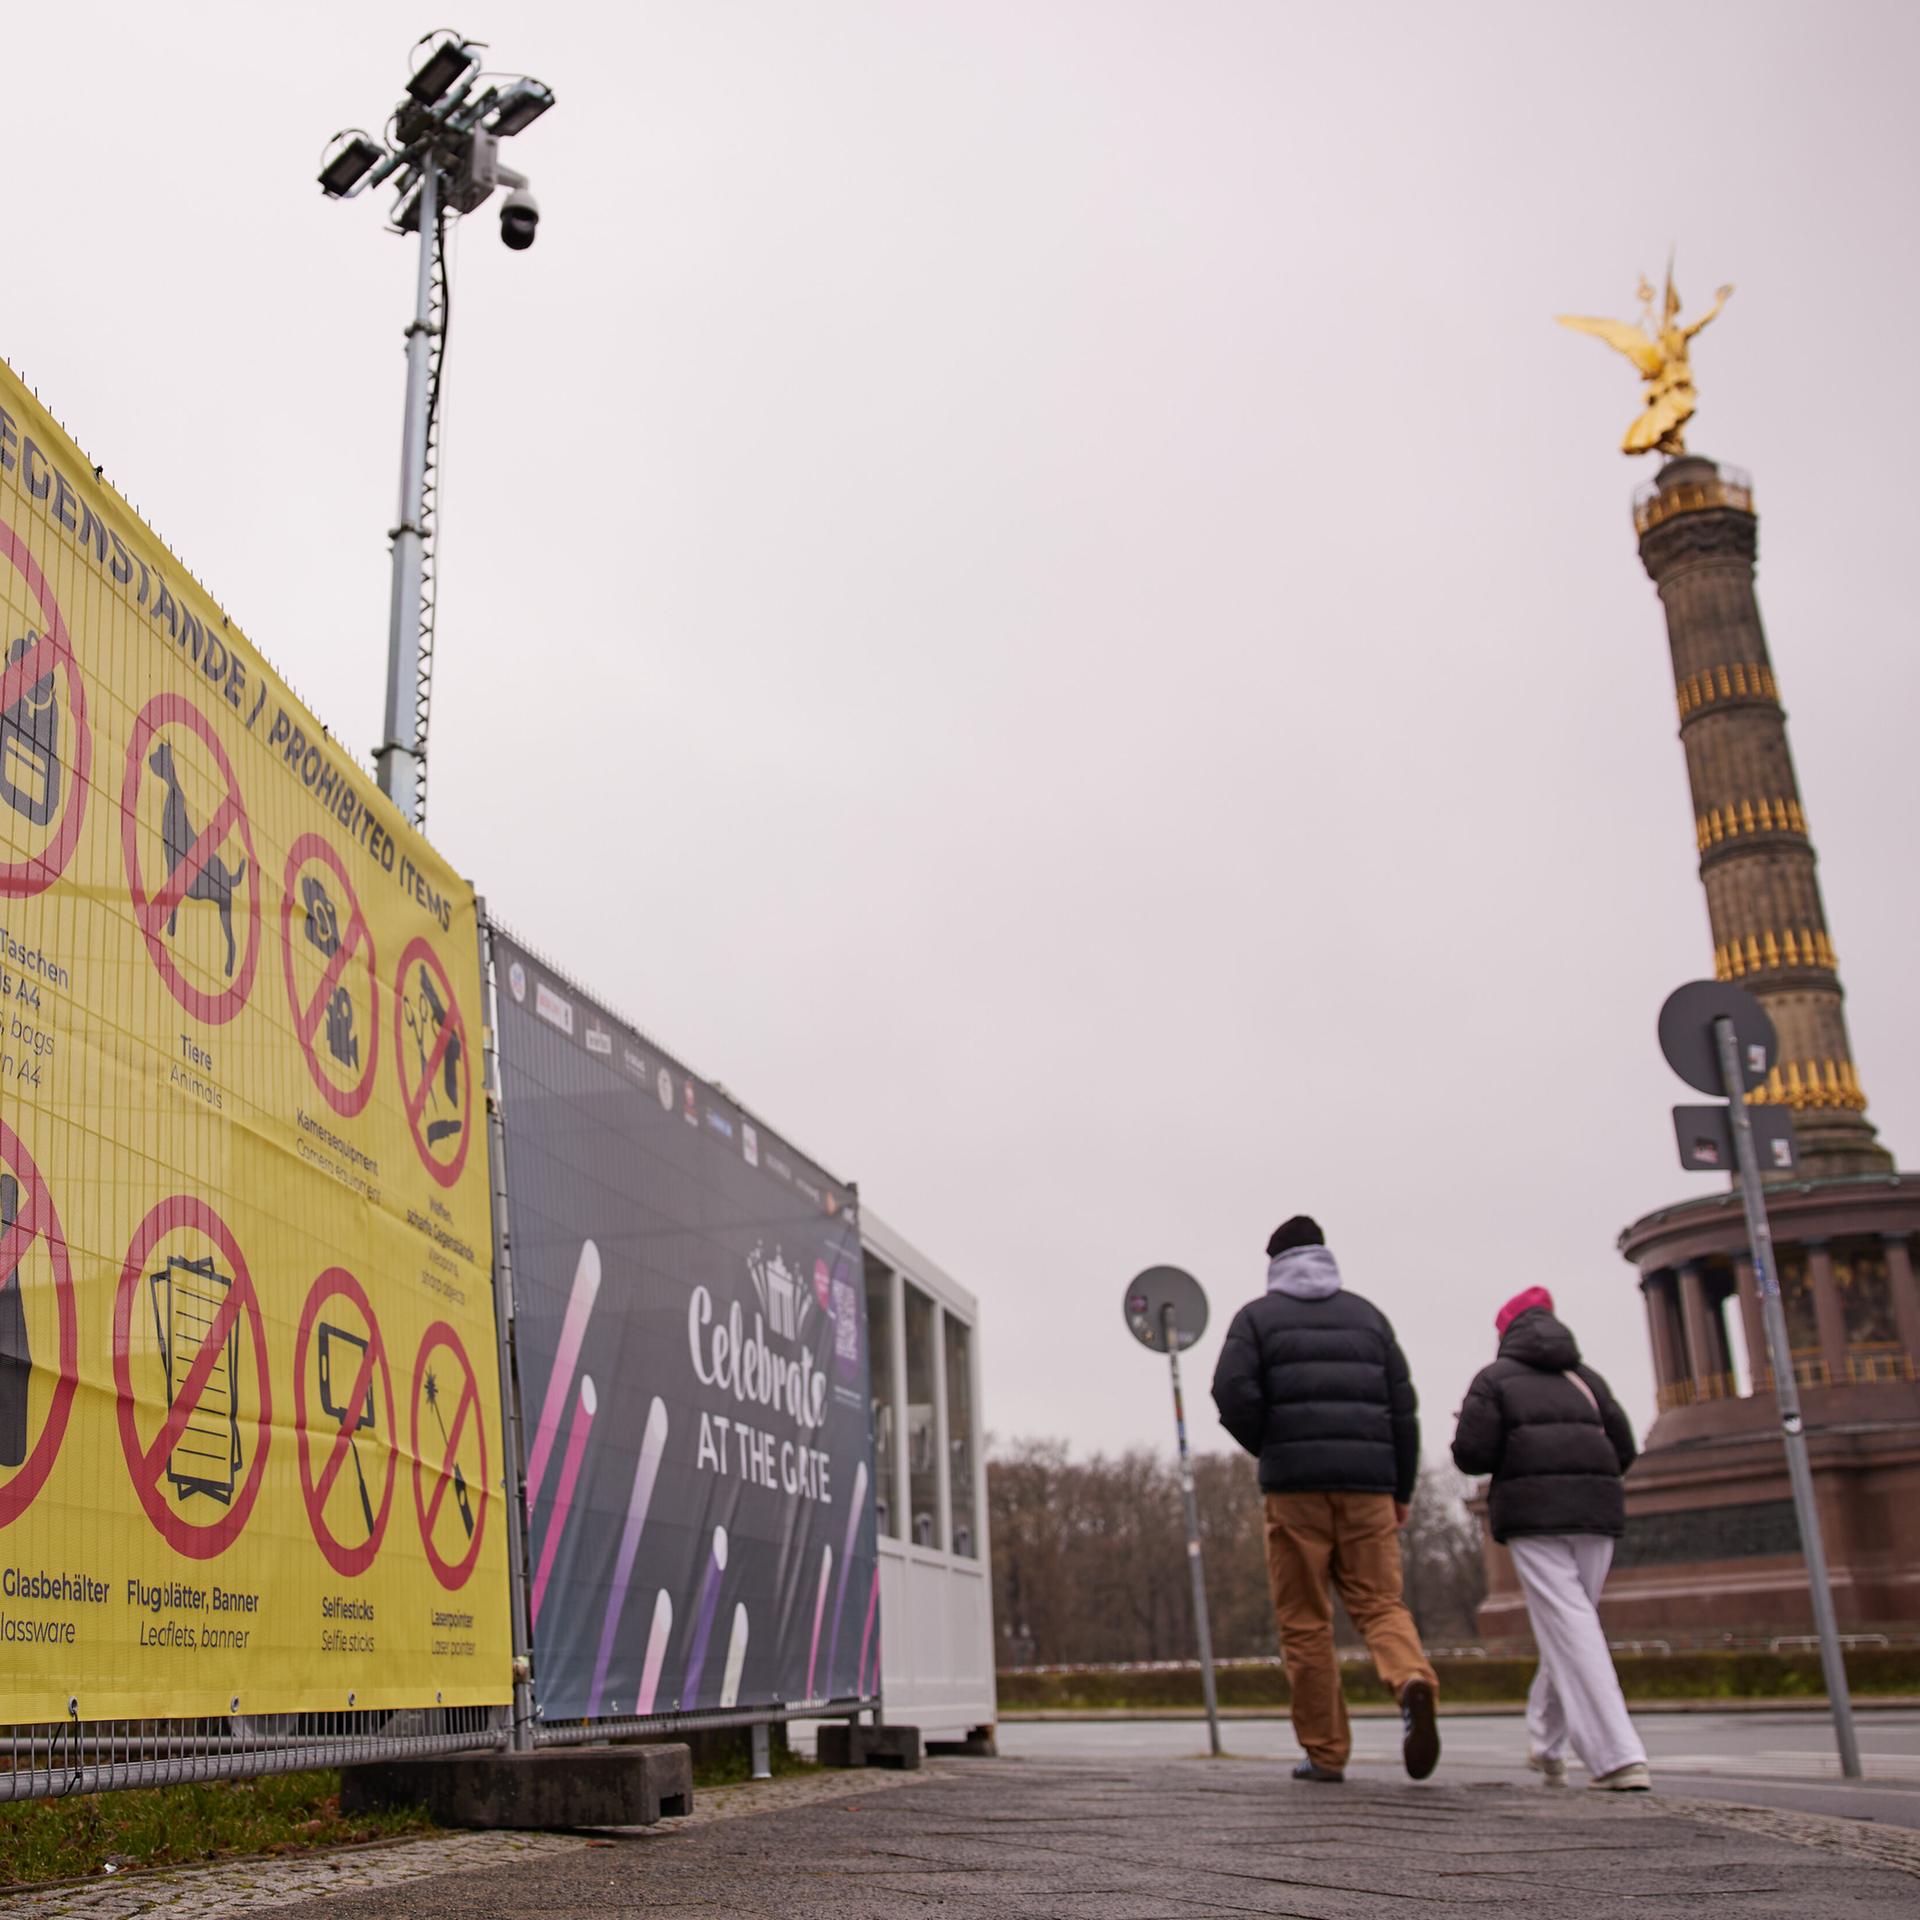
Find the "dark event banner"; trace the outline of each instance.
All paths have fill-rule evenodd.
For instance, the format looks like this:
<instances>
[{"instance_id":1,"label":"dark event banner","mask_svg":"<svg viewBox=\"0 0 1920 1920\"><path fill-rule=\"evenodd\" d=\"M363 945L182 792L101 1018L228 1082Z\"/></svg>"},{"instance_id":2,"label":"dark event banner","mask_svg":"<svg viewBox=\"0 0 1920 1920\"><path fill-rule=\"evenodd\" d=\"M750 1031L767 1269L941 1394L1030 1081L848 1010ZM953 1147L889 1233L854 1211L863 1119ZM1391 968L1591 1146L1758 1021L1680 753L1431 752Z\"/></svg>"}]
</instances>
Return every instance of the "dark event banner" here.
<instances>
[{"instance_id":1,"label":"dark event banner","mask_svg":"<svg viewBox=\"0 0 1920 1920\"><path fill-rule=\"evenodd\" d=\"M866 1308L855 1194L498 930L493 935L517 1358L526 1441L529 1583L536 1698L547 1721L820 1703L877 1692L879 1628Z\"/></svg>"}]
</instances>

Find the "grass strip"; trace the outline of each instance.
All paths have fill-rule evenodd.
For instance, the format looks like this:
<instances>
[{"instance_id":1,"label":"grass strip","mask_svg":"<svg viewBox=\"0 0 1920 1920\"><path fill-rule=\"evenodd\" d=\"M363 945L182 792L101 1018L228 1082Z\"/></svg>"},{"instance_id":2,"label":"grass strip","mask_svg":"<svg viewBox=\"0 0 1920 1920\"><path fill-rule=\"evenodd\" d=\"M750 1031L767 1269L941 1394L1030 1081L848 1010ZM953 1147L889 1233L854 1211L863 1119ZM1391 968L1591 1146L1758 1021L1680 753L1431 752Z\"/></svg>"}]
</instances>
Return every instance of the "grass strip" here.
<instances>
[{"instance_id":1,"label":"grass strip","mask_svg":"<svg viewBox=\"0 0 1920 1920\"><path fill-rule=\"evenodd\" d=\"M245 1855L271 1856L433 1830L420 1810L404 1809L342 1817L339 1804L339 1773L331 1769L262 1776L256 1779L137 1789L0 1804L0 1886L13 1887L95 1876L103 1872L166 1867Z\"/></svg>"},{"instance_id":2,"label":"grass strip","mask_svg":"<svg viewBox=\"0 0 1920 1920\"><path fill-rule=\"evenodd\" d=\"M433 1832L433 1823L421 1809L382 1810L343 1818L339 1805L340 1773L330 1769L270 1775L248 1780L219 1781L0 1803L0 1888L15 1888L249 1856L269 1857ZM695 1790L743 1783L751 1777L750 1750L742 1737L696 1754ZM776 1739L770 1757L775 1778L816 1771L815 1765Z\"/></svg>"}]
</instances>

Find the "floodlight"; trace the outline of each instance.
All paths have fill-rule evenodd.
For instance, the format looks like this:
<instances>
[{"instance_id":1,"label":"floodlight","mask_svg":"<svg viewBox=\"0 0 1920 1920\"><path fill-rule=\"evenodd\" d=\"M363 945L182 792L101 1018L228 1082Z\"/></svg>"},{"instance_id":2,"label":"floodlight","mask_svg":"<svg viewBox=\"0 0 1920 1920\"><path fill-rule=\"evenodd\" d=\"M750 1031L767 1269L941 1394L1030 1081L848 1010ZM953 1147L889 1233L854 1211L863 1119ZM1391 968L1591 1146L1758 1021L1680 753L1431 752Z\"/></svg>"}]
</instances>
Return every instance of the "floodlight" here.
<instances>
[{"instance_id":1,"label":"floodlight","mask_svg":"<svg viewBox=\"0 0 1920 1920\"><path fill-rule=\"evenodd\" d=\"M554 94L543 82L529 78L523 78L514 82L502 96L487 123L489 130L502 138L516 135L530 125L554 104Z\"/></svg>"},{"instance_id":2,"label":"floodlight","mask_svg":"<svg viewBox=\"0 0 1920 1920\"><path fill-rule=\"evenodd\" d=\"M418 102L431 106L443 99L467 74L476 63L476 57L469 45L455 35L439 43L407 82L406 91Z\"/></svg>"},{"instance_id":3,"label":"floodlight","mask_svg":"<svg viewBox=\"0 0 1920 1920\"><path fill-rule=\"evenodd\" d=\"M328 197L345 197L361 182L382 156L382 149L364 133L355 132L350 136L335 136L344 143L333 149L325 160L317 180Z\"/></svg>"}]
</instances>

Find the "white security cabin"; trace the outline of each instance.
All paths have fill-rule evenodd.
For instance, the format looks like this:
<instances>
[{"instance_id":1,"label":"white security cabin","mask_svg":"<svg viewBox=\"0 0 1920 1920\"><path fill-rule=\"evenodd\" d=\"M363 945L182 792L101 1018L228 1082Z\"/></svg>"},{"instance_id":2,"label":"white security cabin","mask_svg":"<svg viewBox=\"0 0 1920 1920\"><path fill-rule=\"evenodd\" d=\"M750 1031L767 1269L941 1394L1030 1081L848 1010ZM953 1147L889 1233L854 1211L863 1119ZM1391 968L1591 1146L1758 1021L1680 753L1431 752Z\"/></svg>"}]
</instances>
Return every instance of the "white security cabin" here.
<instances>
[{"instance_id":1,"label":"white security cabin","mask_svg":"<svg viewBox=\"0 0 1920 1920\"><path fill-rule=\"evenodd\" d=\"M997 1715L977 1300L864 1207L861 1214L870 1337L880 1589L882 1700L886 1720L919 1727L924 1741L989 1740Z\"/></svg>"}]
</instances>

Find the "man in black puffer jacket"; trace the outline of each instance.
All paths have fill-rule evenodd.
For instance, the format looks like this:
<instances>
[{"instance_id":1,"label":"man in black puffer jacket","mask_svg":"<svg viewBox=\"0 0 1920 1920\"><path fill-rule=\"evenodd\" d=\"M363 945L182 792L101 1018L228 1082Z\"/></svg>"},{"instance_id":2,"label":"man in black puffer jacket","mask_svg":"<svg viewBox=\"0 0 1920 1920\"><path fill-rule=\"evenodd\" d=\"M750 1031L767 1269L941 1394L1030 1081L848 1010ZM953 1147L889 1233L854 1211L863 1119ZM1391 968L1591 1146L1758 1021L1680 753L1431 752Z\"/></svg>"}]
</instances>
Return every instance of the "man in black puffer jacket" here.
<instances>
[{"instance_id":1,"label":"man in black puffer jacket","mask_svg":"<svg viewBox=\"0 0 1920 1920\"><path fill-rule=\"evenodd\" d=\"M1403 1598L1398 1529L1407 1519L1419 1463L1417 1404L1406 1363L1386 1317L1368 1301L1343 1290L1339 1269L1316 1222L1296 1215L1270 1237L1267 1292L1241 1309L1229 1327L1214 1377L1213 1395L1222 1423L1243 1449L1257 1457L1265 1505L1270 1585L1291 1692L1293 1724L1307 1757L1294 1771L1297 1779L1341 1781L1352 1743L1334 1648L1331 1587L1336 1587L1383 1680L1402 1705L1404 1762L1412 1778L1425 1779L1437 1764L1436 1681Z\"/></svg>"},{"instance_id":2,"label":"man in black puffer jacket","mask_svg":"<svg viewBox=\"0 0 1920 1920\"><path fill-rule=\"evenodd\" d=\"M1636 1454L1631 1428L1601 1375L1582 1363L1574 1337L1556 1317L1547 1289L1533 1286L1507 1302L1495 1318L1499 1356L1474 1379L1461 1411L1452 1450L1456 1466L1468 1474L1492 1474L1488 1511L1495 1540L1507 1545L1522 1586L1541 1659L1528 1703L1529 1764L1555 1786L1565 1782L1565 1752L1570 1744L1596 1787L1633 1791L1651 1786L1643 1748L1629 1718L1596 1607L1617 1540L1625 1530L1621 1476Z\"/></svg>"}]
</instances>

